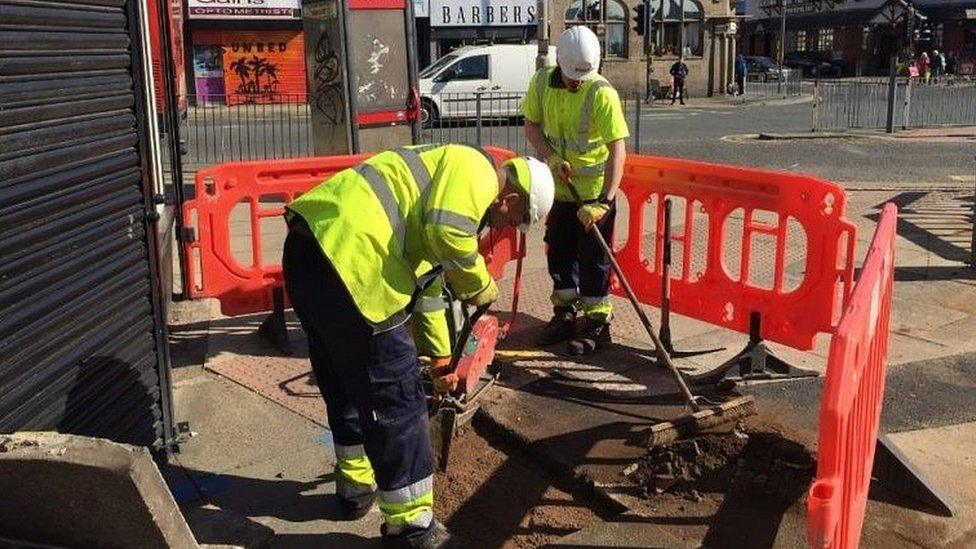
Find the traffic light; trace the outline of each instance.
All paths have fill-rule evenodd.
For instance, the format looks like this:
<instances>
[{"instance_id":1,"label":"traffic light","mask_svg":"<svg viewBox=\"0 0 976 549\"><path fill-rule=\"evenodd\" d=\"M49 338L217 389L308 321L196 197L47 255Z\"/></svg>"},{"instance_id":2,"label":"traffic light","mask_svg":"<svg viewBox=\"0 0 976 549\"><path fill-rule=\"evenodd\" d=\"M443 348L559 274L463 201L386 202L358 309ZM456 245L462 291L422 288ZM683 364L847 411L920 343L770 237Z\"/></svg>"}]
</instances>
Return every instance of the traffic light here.
<instances>
[{"instance_id":1,"label":"traffic light","mask_svg":"<svg viewBox=\"0 0 976 549\"><path fill-rule=\"evenodd\" d=\"M931 26L928 24L923 24L919 31L919 40L924 42L931 41L933 37L933 32Z\"/></svg>"},{"instance_id":2,"label":"traffic light","mask_svg":"<svg viewBox=\"0 0 976 549\"><path fill-rule=\"evenodd\" d=\"M641 3L633 8L635 13L634 20L634 25L633 29L637 35L642 36L644 35L646 25L645 14L645 3Z\"/></svg>"}]
</instances>

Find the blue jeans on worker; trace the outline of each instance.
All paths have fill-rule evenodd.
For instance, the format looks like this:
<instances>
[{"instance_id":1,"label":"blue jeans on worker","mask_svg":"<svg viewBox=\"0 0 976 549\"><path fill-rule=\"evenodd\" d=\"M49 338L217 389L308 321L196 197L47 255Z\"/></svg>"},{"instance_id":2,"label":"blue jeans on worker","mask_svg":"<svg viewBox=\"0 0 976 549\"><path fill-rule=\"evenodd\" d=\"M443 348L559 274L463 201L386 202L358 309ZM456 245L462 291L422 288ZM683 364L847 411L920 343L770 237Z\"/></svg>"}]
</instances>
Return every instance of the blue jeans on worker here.
<instances>
[{"instance_id":1,"label":"blue jeans on worker","mask_svg":"<svg viewBox=\"0 0 976 549\"><path fill-rule=\"evenodd\" d=\"M311 365L326 405L328 425L332 432L338 459L354 455L356 447L362 449L373 469L379 490L380 509L393 532L411 528L425 528L431 524L432 510L424 503L418 508L417 499L432 501L433 456L429 435L427 408L415 346L406 324L378 334L360 313L340 278L325 256L304 221L298 219L293 222L284 246L283 265L287 292L308 338Z\"/></svg>"},{"instance_id":2,"label":"blue jeans on worker","mask_svg":"<svg viewBox=\"0 0 976 549\"><path fill-rule=\"evenodd\" d=\"M609 298L611 267L610 259L604 252L593 236L589 234L577 218L578 204L571 202L555 202L547 220L545 237L548 267L554 285L553 302L556 306L573 305L579 300L584 311L593 319L603 322L609 322ZM612 243L616 212L615 202L597 226L607 242Z\"/></svg>"}]
</instances>

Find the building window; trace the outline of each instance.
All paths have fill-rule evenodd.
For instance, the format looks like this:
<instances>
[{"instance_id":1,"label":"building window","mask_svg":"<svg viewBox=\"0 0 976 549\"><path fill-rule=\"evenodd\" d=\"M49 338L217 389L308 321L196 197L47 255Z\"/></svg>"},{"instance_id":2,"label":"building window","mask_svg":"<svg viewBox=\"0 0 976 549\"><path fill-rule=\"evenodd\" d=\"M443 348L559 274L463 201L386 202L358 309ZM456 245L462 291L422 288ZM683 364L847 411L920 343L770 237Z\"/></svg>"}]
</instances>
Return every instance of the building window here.
<instances>
[{"instance_id":1,"label":"building window","mask_svg":"<svg viewBox=\"0 0 976 549\"><path fill-rule=\"evenodd\" d=\"M574 0L565 13L565 23L568 28L575 25L584 25L588 27L600 38L604 57L625 57L627 42L627 9L625 5L617 0Z\"/></svg>"},{"instance_id":2,"label":"building window","mask_svg":"<svg viewBox=\"0 0 976 549\"><path fill-rule=\"evenodd\" d=\"M817 44L817 51L833 51L834 33L833 28L827 28L825 29L819 29Z\"/></svg>"},{"instance_id":3,"label":"building window","mask_svg":"<svg viewBox=\"0 0 976 549\"><path fill-rule=\"evenodd\" d=\"M787 31L787 37L786 41L787 47L787 51L805 51L806 31L804 30L798 30L796 31Z\"/></svg>"},{"instance_id":4,"label":"building window","mask_svg":"<svg viewBox=\"0 0 976 549\"><path fill-rule=\"evenodd\" d=\"M940 23L935 26L933 40L935 45L939 47L943 47L944 31L944 23Z\"/></svg>"},{"instance_id":5,"label":"building window","mask_svg":"<svg viewBox=\"0 0 976 549\"><path fill-rule=\"evenodd\" d=\"M702 55L704 20L701 5L695 0L649 0L651 15L651 33L650 40L655 56L676 56L681 53L685 56L698 56ZM682 52L682 34L684 38L684 51Z\"/></svg>"}]
</instances>

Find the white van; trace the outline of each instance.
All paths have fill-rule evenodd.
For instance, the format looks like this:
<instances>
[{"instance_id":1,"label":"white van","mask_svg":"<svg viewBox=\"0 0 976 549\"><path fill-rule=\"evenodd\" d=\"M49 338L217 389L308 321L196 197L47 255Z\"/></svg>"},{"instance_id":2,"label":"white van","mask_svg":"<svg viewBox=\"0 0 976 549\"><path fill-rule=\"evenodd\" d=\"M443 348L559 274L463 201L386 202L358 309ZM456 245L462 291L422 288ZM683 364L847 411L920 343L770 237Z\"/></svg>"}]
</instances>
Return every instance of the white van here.
<instances>
[{"instance_id":1,"label":"white van","mask_svg":"<svg viewBox=\"0 0 976 549\"><path fill-rule=\"evenodd\" d=\"M538 50L536 44L512 45L467 46L455 50L437 60L419 73L422 108L422 121L426 127L438 119L451 118L468 118L477 116L477 97L481 94L481 113L483 117L510 117L518 115L521 103L535 69ZM555 65L555 47L550 46L547 61L548 66Z\"/></svg>"}]
</instances>

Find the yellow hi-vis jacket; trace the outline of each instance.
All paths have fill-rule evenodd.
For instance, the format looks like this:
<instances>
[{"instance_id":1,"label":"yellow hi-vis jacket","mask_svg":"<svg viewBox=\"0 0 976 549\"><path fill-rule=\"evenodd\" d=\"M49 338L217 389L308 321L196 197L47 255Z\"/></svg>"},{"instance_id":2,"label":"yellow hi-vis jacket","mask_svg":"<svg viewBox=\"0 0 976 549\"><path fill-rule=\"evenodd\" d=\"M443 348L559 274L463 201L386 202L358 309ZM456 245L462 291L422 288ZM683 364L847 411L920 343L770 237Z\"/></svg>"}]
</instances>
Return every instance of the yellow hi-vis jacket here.
<instances>
[{"instance_id":1,"label":"yellow hi-vis jacket","mask_svg":"<svg viewBox=\"0 0 976 549\"><path fill-rule=\"evenodd\" d=\"M608 143L628 137L629 132L617 92L605 78L598 75L582 83L577 92L571 92L566 89L557 66L538 70L533 77L522 106L522 112L527 120L539 125L553 150L570 163L573 169L573 182L583 200L594 200L599 198L604 182L604 170L609 154ZM565 185L555 185L555 200L573 202L574 198Z\"/></svg>"},{"instance_id":2,"label":"yellow hi-vis jacket","mask_svg":"<svg viewBox=\"0 0 976 549\"><path fill-rule=\"evenodd\" d=\"M421 145L378 153L357 166L338 173L291 203L287 208L304 219L365 319L380 333L405 323L410 314L405 309L417 287L417 278L431 270L436 263L443 266L445 278L458 299L465 300L484 290L490 284L490 275L478 250L477 232L482 218L498 194L498 181L492 158L478 148L460 145ZM445 317L441 282L437 281L424 292L414 307L413 329L419 354L432 356L450 356L449 334Z\"/></svg>"}]
</instances>

